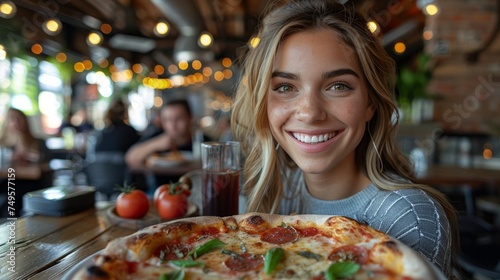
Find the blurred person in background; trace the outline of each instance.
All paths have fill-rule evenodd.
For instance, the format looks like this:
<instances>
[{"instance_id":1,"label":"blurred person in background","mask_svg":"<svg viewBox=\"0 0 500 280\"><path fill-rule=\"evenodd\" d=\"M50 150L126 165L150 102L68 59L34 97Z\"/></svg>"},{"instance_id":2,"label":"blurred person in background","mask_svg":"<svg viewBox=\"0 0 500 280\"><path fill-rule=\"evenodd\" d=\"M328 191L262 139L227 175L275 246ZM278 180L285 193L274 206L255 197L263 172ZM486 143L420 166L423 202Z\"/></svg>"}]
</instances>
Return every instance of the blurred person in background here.
<instances>
[{"instance_id":1,"label":"blurred person in background","mask_svg":"<svg viewBox=\"0 0 500 280\"><path fill-rule=\"evenodd\" d=\"M50 160L50 152L43 139L36 138L32 133L29 125L28 118L22 111L14 108L9 108L7 112L7 119L0 137L0 146L12 149L12 154L11 161L17 164L25 164L31 162L46 162Z\"/></svg>"},{"instance_id":2,"label":"blurred person in background","mask_svg":"<svg viewBox=\"0 0 500 280\"><path fill-rule=\"evenodd\" d=\"M84 108L79 108L79 109L72 113L70 113L65 122L63 122L59 129L59 132L62 133L63 129L68 127L74 129L75 133L83 133L88 132L94 129L94 127L91 121L89 120L87 110Z\"/></svg>"},{"instance_id":3,"label":"blurred person in background","mask_svg":"<svg viewBox=\"0 0 500 280\"><path fill-rule=\"evenodd\" d=\"M192 124L193 118L189 104L186 100L180 99L182 100L174 100L166 103L161 111L161 124L163 129L163 133L135 145L127 152L126 158L127 164L133 168L143 166L147 157L154 154L177 150L184 151L192 151Z\"/></svg>"},{"instance_id":4,"label":"blurred person in background","mask_svg":"<svg viewBox=\"0 0 500 280\"><path fill-rule=\"evenodd\" d=\"M87 156L92 156L93 153L105 151L116 151L126 153L128 149L138 141L140 137L139 133L133 127L128 124L128 109L126 104L122 100L117 100L110 103L109 107L105 115L105 127L101 130L93 130L90 135L87 146Z\"/></svg>"},{"instance_id":5,"label":"blurred person in background","mask_svg":"<svg viewBox=\"0 0 500 280\"><path fill-rule=\"evenodd\" d=\"M0 185L5 187L0 187L0 215L3 217L17 217L22 215L23 197L26 193L51 186L53 180L52 176L53 174L52 170L48 167L48 163L52 157L51 151L47 148L44 140L36 137L32 134L27 116L20 110L13 108L9 108L7 112L7 117L0 136L0 146L4 149L9 149L11 153L10 165L17 169L25 165L38 164L41 172L40 177L35 179L26 179L16 178L15 183L16 188L15 197L16 206L13 214L8 212L7 197L7 192L8 178L0 179Z\"/></svg>"},{"instance_id":6,"label":"blurred person in background","mask_svg":"<svg viewBox=\"0 0 500 280\"><path fill-rule=\"evenodd\" d=\"M153 155L160 155L167 152L174 151L183 151L192 152L193 148L193 117L190 106L187 100L183 99L177 99L166 102L161 111L161 121L163 133L142 142L136 144L130 148L125 157L127 164L132 170L143 170L146 165L146 159ZM146 179L148 187L151 190L162 184L178 181L178 176L161 176L151 176ZM203 134L203 141L207 141L209 138Z\"/></svg>"},{"instance_id":7,"label":"blurred person in background","mask_svg":"<svg viewBox=\"0 0 500 280\"><path fill-rule=\"evenodd\" d=\"M104 118L105 124L103 130L95 130L90 133L87 144L87 150L84 169L83 168L89 184L97 188L98 194L97 199L100 200L103 194L106 200L110 200L121 191L116 187L121 186L125 183L132 184L137 180L131 175L125 162L125 154L131 146L135 144L139 139L139 134L128 122L128 106L121 100L114 100L109 106ZM145 187L141 185L136 187L144 189Z\"/></svg>"}]
</instances>

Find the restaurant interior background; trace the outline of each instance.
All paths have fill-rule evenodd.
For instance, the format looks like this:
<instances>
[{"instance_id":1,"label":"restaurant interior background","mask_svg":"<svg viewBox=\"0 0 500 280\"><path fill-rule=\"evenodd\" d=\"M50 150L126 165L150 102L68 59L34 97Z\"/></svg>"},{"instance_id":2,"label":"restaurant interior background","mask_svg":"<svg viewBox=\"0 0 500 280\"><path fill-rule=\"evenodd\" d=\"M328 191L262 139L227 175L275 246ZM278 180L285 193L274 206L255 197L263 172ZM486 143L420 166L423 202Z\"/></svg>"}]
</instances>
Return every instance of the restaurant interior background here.
<instances>
[{"instance_id":1,"label":"restaurant interior background","mask_svg":"<svg viewBox=\"0 0 500 280\"><path fill-rule=\"evenodd\" d=\"M238 57L246 49L257 45L256 28L267 1L262 0L34 0L0 0L0 125L4 122L6 109L12 105L29 115L37 136L48 139L47 143L55 147L80 143L68 143L58 129L72 114L74 123L82 121L82 109L96 128L103 127L103 115L110 101L117 97L129 99L130 124L140 131L145 128L153 111L170 98L182 96L190 100L199 127L215 137L221 133L217 124L230 113L231 98L239 78ZM384 45L398 65L398 81L397 96L402 118L398 136L401 144L416 164L417 171L424 171L429 165L445 165L500 170L500 155L500 1L496 0L344 0L345 5L355 5L370 21L369 28L380 37ZM498 186L493 186L487 193L498 197Z\"/></svg>"}]
</instances>

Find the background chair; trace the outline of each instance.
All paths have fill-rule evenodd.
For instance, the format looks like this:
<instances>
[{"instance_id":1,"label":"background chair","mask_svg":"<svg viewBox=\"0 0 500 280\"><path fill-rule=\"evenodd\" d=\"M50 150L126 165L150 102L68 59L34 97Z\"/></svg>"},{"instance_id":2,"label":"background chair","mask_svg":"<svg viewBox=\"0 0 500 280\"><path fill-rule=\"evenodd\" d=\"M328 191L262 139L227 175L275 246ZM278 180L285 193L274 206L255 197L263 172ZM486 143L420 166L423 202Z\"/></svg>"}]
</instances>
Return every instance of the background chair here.
<instances>
[{"instance_id":1,"label":"background chair","mask_svg":"<svg viewBox=\"0 0 500 280\"><path fill-rule=\"evenodd\" d=\"M84 173L86 174L89 185L96 187L98 192L106 197L106 200L111 200L113 195L116 195L120 193L118 186L123 186L124 182L131 184L131 178L128 171L128 168L124 160L124 152L117 152L111 151L109 152L96 152L94 156L87 159L86 165L83 168ZM138 189L144 189L139 186Z\"/></svg>"}]
</instances>

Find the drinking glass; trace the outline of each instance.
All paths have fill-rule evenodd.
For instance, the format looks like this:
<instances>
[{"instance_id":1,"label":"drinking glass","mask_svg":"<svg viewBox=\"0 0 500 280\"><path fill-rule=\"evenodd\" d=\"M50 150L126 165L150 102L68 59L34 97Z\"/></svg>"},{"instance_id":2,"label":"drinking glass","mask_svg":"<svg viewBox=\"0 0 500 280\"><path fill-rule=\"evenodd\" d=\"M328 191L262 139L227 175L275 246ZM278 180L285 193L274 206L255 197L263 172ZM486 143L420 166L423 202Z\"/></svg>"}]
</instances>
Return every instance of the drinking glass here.
<instances>
[{"instance_id":1,"label":"drinking glass","mask_svg":"<svg viewBox=\"0 0 500 280\"><path fill-rule=\"evenodd\" d=\"M238 214L239 189L240 173L240 142L232 141L217 142L213 141L211 142L203 142L201 145L202 173L201 192L202 214L206 216L214 215L215 216L228 216Z\"/></svg>"}]
</instances>

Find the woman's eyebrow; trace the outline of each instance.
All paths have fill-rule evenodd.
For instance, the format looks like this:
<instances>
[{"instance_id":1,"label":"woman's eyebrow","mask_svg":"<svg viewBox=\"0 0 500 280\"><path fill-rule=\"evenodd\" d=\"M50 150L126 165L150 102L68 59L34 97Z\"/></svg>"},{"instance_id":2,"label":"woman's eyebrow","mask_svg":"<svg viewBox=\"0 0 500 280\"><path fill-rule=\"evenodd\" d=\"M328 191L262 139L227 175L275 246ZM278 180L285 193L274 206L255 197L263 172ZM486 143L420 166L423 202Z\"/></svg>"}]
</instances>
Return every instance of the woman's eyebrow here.
<instances>
[{"instance_id":1,"label":"woman's eyebrow","mask_svg":"<svg viewBox=\"0 0 500 280\"><path fill-rule=\"evenodd\" d=\"M358 78L359 78L359 75L353 70L349 68L342 68L340 69L339 69L327 72L323 74L323 78L325 79L343 75L352 75Z\"/></svg>"},{"instance_id":2,"label":"woman's eyebrow","mask_svg":"<svg viewBox=\"0 0 500 280\"><path fill-rule=\"evenodd\" d=\"M343 68L341 69L334 70L326 72L322 75L324 79L330 78L343 75L352 75L358 78L359 78L359 75L353 70L349 68ZM288 79L294 80L298 80L299 79L299 75L288 72L276 71L275 70L272 74L272 78L278 77Z\"/></svg>"},{"instance_id":3,"label":"woman's eyebrow","mask_svg":"<svg viewBox=\"0 0 500 280\"><path fill-rule=\"evenodd\" d=\"M272 76L272 78L277 77L279 77L287 79L298 80L299 78L299 76L295 74L287 72L275 71L273 71Z\"/></svg>"}]
</instances>

